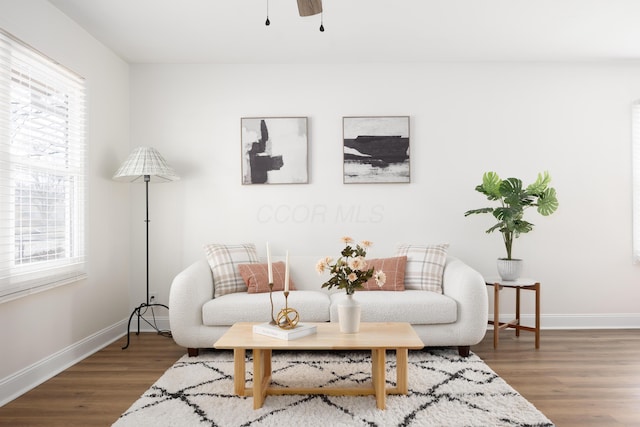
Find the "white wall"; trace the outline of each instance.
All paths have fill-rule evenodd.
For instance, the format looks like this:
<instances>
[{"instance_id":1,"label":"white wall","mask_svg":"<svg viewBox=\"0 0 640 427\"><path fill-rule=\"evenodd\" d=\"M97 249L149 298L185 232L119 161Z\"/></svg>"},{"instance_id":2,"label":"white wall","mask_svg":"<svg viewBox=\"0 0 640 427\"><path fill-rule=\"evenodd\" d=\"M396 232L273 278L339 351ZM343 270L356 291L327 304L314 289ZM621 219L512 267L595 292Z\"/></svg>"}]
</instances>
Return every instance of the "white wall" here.
<instances>
[{"instance_id":1,"label":"white wall","mask_svg":"<svg viewBox=\"0 0 640 427\"><path fill-rule=\"evenodd\" d=\"M152 287L166 303L172 276L202 255L202 244L214 242L255 242L264 256L264 243L269 240L275 254L336 255L341 248L338 238L344 234L376 242L371 256L391 255L398 242L425 243L450 242L450 253L463 259L484 274L495 275L495 259L504 254L500 235L483 233L492 223L488 217L463 217L465 210L488 205L475 189L484 171L495 170L504 177L515 175L530 183L539 171L550 170L560 201L560 210L546 219L531 211L528 218L537 228L514 244L514 256L525 258L525 275L539 278L543 286L542 299L543 327L640 326L640 267L631 264L630 103L640 97L640 64L540 63L458 63L454 64L306 65L131 65L131 145L153 144L183 177L181 181L151 187ZM342 185L342 117L351 115L409 115L411 119L411 184ZM255 116L307 116L309 120L309 185L241 186L240 118ZM143 298L144 263L143 188L133 189L132 269L134 301ZM525 312L532 313L530 298L525 295ZM310 280L322 281L310 270Z\"/></svg>"},{"instance_id":2,"label":"white wall","mask_svg":"<svg viewBox=\"0 0 640 427\"><path fill-rule=\"evenodd\" d=\"M129 186L111 181L111 176L129 151L129 66L44 0L23 0L18 1L4 1L0 6L0 26L44 53L77 72L86 78L88 90L88 112L87 123L89 176L88 183L88 196L89 276L86 280L1 304L0 305L0 405L29 385L55 373L58 368L109 340L121 336L125 329L123 320L129 313L129 282L130 260L129 252L130 206Z\"/></svg>"}]
</instances>

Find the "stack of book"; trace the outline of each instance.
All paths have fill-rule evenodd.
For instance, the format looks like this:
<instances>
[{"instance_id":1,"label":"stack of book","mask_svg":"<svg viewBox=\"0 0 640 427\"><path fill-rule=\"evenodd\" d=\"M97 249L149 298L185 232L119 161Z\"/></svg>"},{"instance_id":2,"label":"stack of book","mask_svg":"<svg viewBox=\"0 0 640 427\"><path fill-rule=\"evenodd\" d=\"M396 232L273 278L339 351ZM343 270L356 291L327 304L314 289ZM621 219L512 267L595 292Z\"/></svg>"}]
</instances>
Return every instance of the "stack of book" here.
<instances>
[{"instance_id":1,"label":"stack of book","mask_svg":"<svg viewBox=\"0 0 640 427\"><path fill-rule=\"evenodd\" d=\"M253 332L259 334L284 340L293 340L316 333L317 329L316 325L306 324L299 324L291 329L283 329L271 323L261 323L253 326Z\"/></svg>"}]
</instances>

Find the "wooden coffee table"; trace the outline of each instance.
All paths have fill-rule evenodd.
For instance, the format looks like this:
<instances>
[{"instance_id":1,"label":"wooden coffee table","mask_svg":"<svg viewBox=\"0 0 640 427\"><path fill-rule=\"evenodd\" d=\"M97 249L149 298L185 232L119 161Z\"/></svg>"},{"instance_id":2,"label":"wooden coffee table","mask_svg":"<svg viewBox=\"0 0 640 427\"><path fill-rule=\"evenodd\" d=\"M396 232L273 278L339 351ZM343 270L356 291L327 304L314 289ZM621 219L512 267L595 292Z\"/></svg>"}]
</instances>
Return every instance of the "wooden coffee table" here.
<instances>
[{"instance_id":1,"label":"wooden coffee table","mask_svg":"<svg viewBox=\"0 0 640 427\"><path fill-rule=\"evenodd\" d=\"M352 334L340 333L338 323L317 323L317 333L294 340L288 341L252 333L254 322L235 323L213 346L219 349L234 349L234 393L240 396L253 396L254 409L261 408L267 395L302 394L347 395L375 395L378 409L386 409L386 394L408 394L408 349L422 349L424 345L409 323L375 323L371 322L361 323L359 332ZM304 388L281 388L271 386L272 369L271 364L272 350L370 350L372 355L372 382L371 387L318 388L314 387ZM385 366L386 350L395 350L397 362L396 372L397 376L396 387L386 388L386 371ZM253 388L245 388L245 358L247 348L253 351Z\"/></svg>"}]
</instances>

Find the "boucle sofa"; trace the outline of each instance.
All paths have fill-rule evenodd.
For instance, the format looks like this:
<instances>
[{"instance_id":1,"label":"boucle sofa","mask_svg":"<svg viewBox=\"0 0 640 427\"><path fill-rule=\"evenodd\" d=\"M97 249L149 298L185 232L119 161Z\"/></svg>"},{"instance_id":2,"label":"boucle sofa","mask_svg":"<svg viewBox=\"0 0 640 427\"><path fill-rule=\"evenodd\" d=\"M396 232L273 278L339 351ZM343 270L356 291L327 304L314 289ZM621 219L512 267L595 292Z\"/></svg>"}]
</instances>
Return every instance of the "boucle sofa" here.
<instances>
[{"instance_id":1,"label":"boucle sofa","mask_svg":"<svg viewBox=\"0 0 640 427\"><path fill-rule=\"evenodd\" d=\"M461 355L468 356L470 346L477 344L486 334L488 300L484 280L480 274L457 258L447 256L442 275L442 293L419 290L390 291L357 291L354 296L362 306L361 322L409 322L427 347L457 346ZM170 325L173 337L177 344L187 348L189 355L196 356L199 348L211 348L230 326L236 322L265 322L271 319L269 293L233 292L214 299L214 281L211 267L205 258L189 266L175 277L170 289L169 312ZM295 286L289 296L289 306L295 308L300 314L301 322L338 322L337 302L346 295L343 290L322 290L321 285L328 277L316 274L315 265L321 257L291 256L290 261L290 277ZM273 292L275 314L285 305L283 292ZM283 258L273 258L277 261Z\"/></svg>"}]
</instances>

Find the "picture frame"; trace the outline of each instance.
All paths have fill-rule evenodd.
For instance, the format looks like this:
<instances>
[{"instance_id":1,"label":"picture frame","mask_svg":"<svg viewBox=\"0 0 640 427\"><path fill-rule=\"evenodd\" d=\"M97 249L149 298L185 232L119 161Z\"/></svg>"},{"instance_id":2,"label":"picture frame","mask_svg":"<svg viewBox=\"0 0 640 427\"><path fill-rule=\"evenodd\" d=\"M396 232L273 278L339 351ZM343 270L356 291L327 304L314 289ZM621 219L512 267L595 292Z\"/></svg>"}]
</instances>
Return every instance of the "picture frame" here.
<instances>
[{"instance_id":1,"label":"picture frame","mask_svg":"<svg viewBox=\"0 0 640 427\"><path fill-rule=\"evenodd\" d=\"M242 117L241 122L242 185L265 184L308 184L308 128L307 117Z\"/></svg>"},{"instance_id":2,"label":"picture frame","mask_svg":"<svg viewBox=\"0 0 640 427\"><path fill-rule=\"evenodd\" d=\"M347 184L358 183L410 183L410 116L357 116L355 117L343 117L343 183Z\"/></svg>"}]
</instances>

